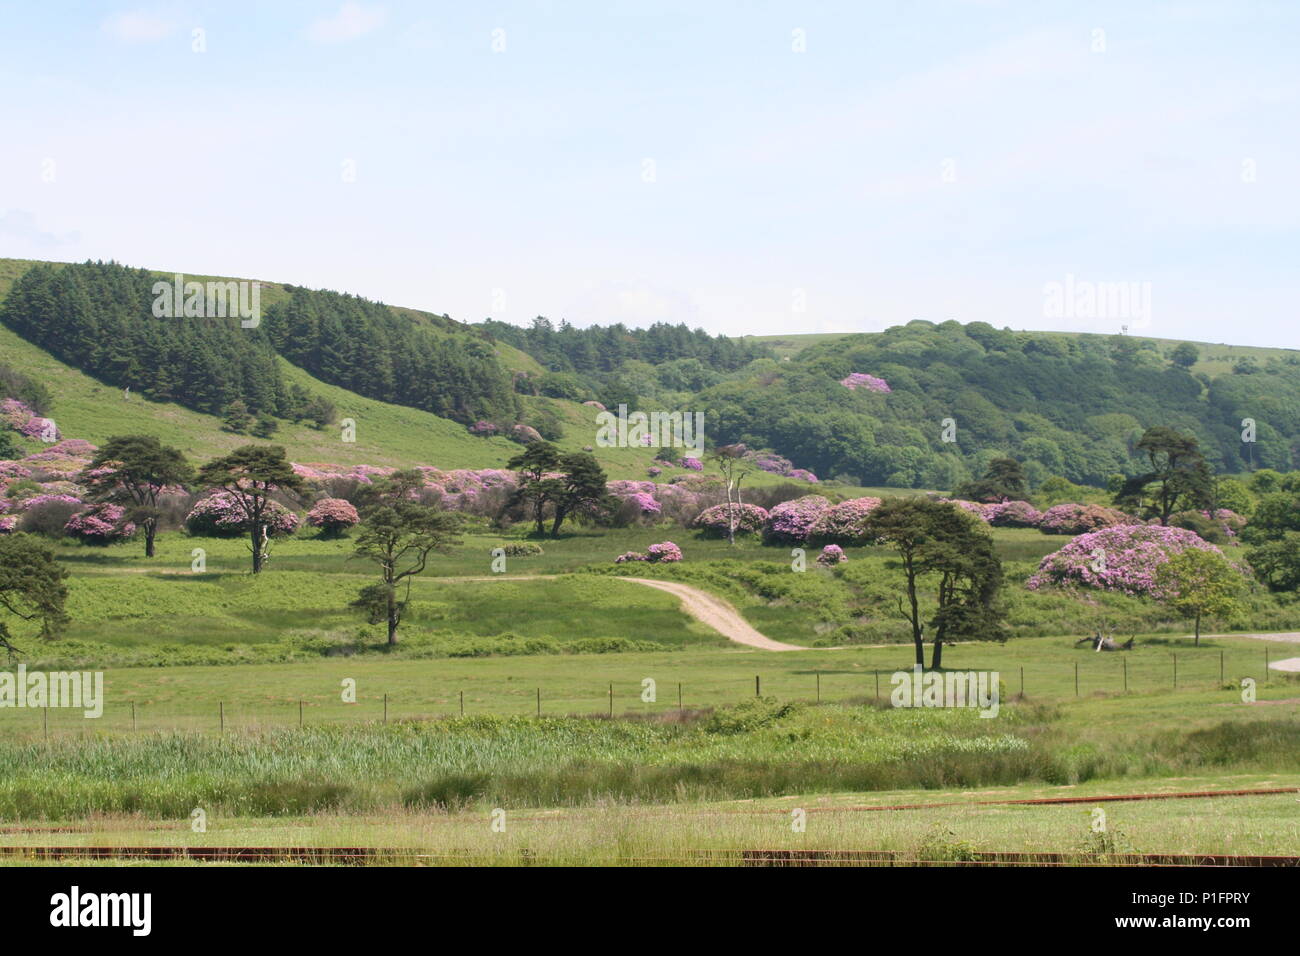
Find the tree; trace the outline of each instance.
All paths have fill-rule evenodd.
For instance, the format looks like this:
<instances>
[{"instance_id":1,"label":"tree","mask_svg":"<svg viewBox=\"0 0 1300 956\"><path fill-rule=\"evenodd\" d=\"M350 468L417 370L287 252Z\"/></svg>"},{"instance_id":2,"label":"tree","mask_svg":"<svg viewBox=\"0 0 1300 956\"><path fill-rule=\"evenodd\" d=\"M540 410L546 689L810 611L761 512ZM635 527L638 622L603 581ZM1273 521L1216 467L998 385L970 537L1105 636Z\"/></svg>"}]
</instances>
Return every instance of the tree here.
<instances>
[{"instance_id":1,"label":"tree","mask_svg":"<svg viewBox=\"0 0 1300 956\"><path fill-rule=\"evenodd\" d=\"M580 511L593 509L605 502L608 497L607 486L607 476L593 455L585 452L578 452L567 455L560 459L559 466L562 476L559 480L562 488L554 498L554 517L551 532L552 538L557 537L565 519Z\"/></svg>"},{"instance_id":2,"label":"tree","mask_svg":"<svg viewBox=\"0 0 1300 956\"><path fill-rule=\"evenodd\" d=\"M563 482L550 475L560 467L560 452L554 445L544 441L529 442L523 452L511 458L507 463L508 468L519 472L519 482L511 500L515 502L525 502L531 510L535 526L535 533L540 537L544 532L544 514L546 506L560 499L565 491Z\"/></svg>"},{"instance_id":3,"label":"tree","mask_svg":"<svg viewBox=\"0 0 1300 956\"><path fill-rule=\"evenodd\" d=\"M252 432L255 437L264 438L270 438L278 429L278 423L274 417L267 413L262 413L257 416L252 428Z\"/></svg>"},{"instance_id":4,"label":"tree","mask_svg":"<svg viewBox=\"0 0 1300 956\"><path fill-rule=\"evenodd\" d=\"M1164 603L1178 614L1195 619L1195 644L1199 645L1200 627L1202 616L1222 617L1237 612L1241 606L1238 600L1243 584L1241 575L1219 552L1197 548L1190 548L1166 561L1157 568L1155 578L1157 589L1165 594Z\"/></svg>"},{"instance_id":5,"label":"tree","mask_svg":"<svg viewBox=\"0 0 1300 956\"><path fill-rule=\"evenodd\" d=\"M1177 511L1205 509L1211 505L1213 492L1213 476L1200 451L1196 438L1165 426L1156 426L1146 430L1136 448L1146 453L1151 471L1127 479L1115 497L1115 503L1124 507L1136 507L1144 511L1147 517L1157 517L1162 525L1167 525L1169 516Z\"/></svg>"},{"instance_id":6,"label":"tree","mask_svg":"<svg viewBox=\"0 0 1300 956\"><path fill-rule=\"evenodd\" d=\"M736 512L741 504L740 485L749 470L747 466L746 447L741 444L716 447L711 457L718 465L726 486L728 523L727 536L729 545L734 546L734 533L737 521Z\"/></svg>"},{"instance_id":7,"label":"tree","mask_svg":"<svg viewBox=\"0 0 1300 956\"><path fill-rule=\"evenodd\" d=\"M1245 558L1254 572L1272 591L1300 591L1300 531L1284 531L1274 540L1267 541L1257 546Z\"/></svg>"},{"instance_id":8,"label":"tree","mask_svg":"<svg viewBox=\"0 0 1300 956\"><path fill-rule=\"evenodd\" d=\"M167 486L184 486L193 480L193 470L179 449L163 445L153 435L113 436L98 450L80 479L88 490L87 496L91 501L124 504L127 509L124 519L133 522L144 531L146 558L155 556L155 540L159 518L158 497Z\"/></svg>"},{"instance_id":9,"label":"tree","mask_svg":"<svg viewBox=\"0 0 1300 956\"><path fill-rule=\"evenodd\" d=\"M1190 368L1198 362L1200 357L1199 351L1192 343L1182 342L1170 352L1170 359L1174 364L1183 368Z\"/></svg>"},{"instance_id":10,"label":"tree","mask_svg":"<svg viewBox=\"0 0 1300 956\"><path fill-rule=\"evenodd\" d=\"M198 471L198 482L206 487L222 489L231 494L247 520L251 541L253 574L260 573L266 556L267 527L266 514L274 493L301 495L305 490L305 485L286 458L283 446L241 446L230 454L207 463Z\"/></svg>"},{"instance_id":11,"label":"tree","mask_svg":"<svg viewBox=\"0 0 1300 956\"><path fill-rule=\"evenodd\" d=\"M238 434L247 433L254 418L250 413L247 404L240 399L235 399L222 409L223 429Z\"/></svg>"},{"instance_id":12,"label":"tree","mask_svg":"<svg viewBox=\"0 0 1300 956\"><path fill-rule=\"evenodd\" d=\"M0 430L0 460L10 460L19 458L22 453L14 443L8 432Z\"/></svg>"},{"instance_id":13,"label":"tree","mask_svg":"<svg viewBox=\"0 0 1300 956\"><path fill-rule=\"evenodd\" d=\"M910 622L917 666L924 666L924 634L927 627L932 628L934 648L931 667L940 668L944 642L959 637L1004 640L1003 622L1005 612L999 600L1003 572L987 530L974 518L951 504L919 498L886 498L865 520L867 536L893 547L900 557L905 580L906 607L903 598L898 599L900 614ZM922 613L918 586L926 575L939 575L935 612L927 619Z\"/></svg>"},{"instance_id":14,"label":"tree","mask_svg":"<svg viewBox=\"0 0 1300 956\"><path fill-rule=\"evenodd\" d=\"M388 645L396 645L398 625L409 602L412 578L424 572L430 553L448 551L461 542L455 536L462 528L462 516L419 502L417 497L423 485L423 476L417 469L395 473L372 486L362 497L360 530L354 548L354 556L374 561L380 567L380 581L362 588L352 606L366 612L370 623L386 623ZM405 595L399 601L398 592L405 581Z\"/></svg>"},{"instance_id":15,"label":"tree","mask_svg":"<svg viewBox=\"0 0 1300 956\"><path fill-rule=\"evenodd\" d=\"M24 621L40 620L40 637L51 640L68 620L64 607L67 591L64 581L69 574L55 559L52 549L32 534L18 533L0 537L0 608ZM11 642L11 634L4 619L0 619L0 644L11 657L19 651Z\"/></svg>"},{"instance_id":16,"label":"tree","mask_svg":"<svg viewBox=\"0 0 1300 956\"><path fill-rule=\"evenodd\" d=\"M1020 462L1010 458L999 458L991 461L985 474L981 479L961 484L953 491L956 497L972 501L993 503L1010 500L1028 500L1028 484Z\"/></svg>"}]
</instances>

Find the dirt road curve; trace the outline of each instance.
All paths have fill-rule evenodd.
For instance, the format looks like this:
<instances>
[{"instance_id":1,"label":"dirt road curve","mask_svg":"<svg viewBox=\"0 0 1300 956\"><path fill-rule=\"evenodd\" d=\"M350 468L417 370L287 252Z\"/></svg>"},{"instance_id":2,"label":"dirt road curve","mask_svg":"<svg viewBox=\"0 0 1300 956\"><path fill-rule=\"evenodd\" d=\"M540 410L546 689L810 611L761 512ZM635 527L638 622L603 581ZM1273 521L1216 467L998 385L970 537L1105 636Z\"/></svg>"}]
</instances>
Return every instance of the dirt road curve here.
<instances>
[{"instance_id":1,"label":"dirt road curve","mask_svg":"<svg viewBox=\"0 0 1300 956\"><path fill-rule=\"evenodd\" d=\"M631 582L661 590L678 597L686 613L715 630L731 641L760 649L774 651L789 651L810 650L808 648L772 640L754 628L725 600L688 585L670 581L611 576L605 580ZM510 581L551 580L561 576L553 574L507 576L503 575L448 578L457 581Z\"/></svg>"},{"instance_id":2,"label":"dirt road curve","mask_svg":"<svg viewBox=\"0 0 1300 956\"><path fill-rule=\"evenodd\" d=\"M677 582L629 577L611 579L631 581L667 592L679 598L685 611L697 620L711 627L732 641L756 648L773 651L788 651L807 650L807 648L772 640L755 629L726 601L693 587Z\"/></svg>"}]
</instances>

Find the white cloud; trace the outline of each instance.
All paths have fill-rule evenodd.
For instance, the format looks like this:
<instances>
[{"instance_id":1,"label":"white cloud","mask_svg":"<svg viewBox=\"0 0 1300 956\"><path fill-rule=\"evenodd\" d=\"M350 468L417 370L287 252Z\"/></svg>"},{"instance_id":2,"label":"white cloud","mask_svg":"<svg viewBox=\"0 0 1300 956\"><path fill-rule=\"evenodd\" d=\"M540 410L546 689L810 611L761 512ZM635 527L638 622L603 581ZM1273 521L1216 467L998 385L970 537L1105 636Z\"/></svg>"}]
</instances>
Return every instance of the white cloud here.
<instances>
[{"instance_id":1,"label":"white cloud","mask_svg":"<svg viewBox=\"0 0 1300 956\"><path fill-rule=\"evenodd\" d=\"M117 13L105 19L102 25L104 31L119 41L130 43L149 43L156 42L170 35L176 28L175 22L163 16L142 10Z\"/></svg>"},{"instance_id":2,"label":"white cloud","mask_svg":"<svg viewBox=\"0 0 1300 956\"><path fill-rule=\"evenodd\" d=\"M309 39L318 43L336 43L355 39L379 28L387 20L387 11L381 7L369 7L353 2L345 2L336 14L331 17L320 19L312 23L307 32Z\"/></svg>"}]
</instances>

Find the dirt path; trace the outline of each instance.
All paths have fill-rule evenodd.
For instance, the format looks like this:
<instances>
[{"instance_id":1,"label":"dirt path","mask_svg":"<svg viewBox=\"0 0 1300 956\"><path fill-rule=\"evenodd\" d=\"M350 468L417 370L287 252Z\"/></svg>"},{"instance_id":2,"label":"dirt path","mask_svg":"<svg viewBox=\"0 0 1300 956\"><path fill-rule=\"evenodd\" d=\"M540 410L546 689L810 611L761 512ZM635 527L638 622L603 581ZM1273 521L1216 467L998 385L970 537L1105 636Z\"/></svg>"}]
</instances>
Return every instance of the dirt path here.
<instances>
[{"instance_id":1,"label":"dirt path","mask_svg":"<svg viewBox=\"0 0 1300 956\"><path fill-rule=\"evenodd\" d=\"M791 651L808 650L808 648L772 640L751 626L734 607L724 600L701 590L679 582L629 577L613 579L634 582L664 591L678 597L686 613L715 630L734 642L769 651Z\"/></svg>"},{"instance_id":2,"label":"dirt path","mask_svg":"<svg viewBox=\"0 0 1300 956\"><path fill-rule=\"evenodd\" d=\"M673 581L628 577L610 576L607 580L630 582L654 588L678 597L684 611L692 617L736 643L768 651L801 651L809 648L772 640L753 628L730 603L695 587ZM508 576L503 575L450 578L446 580L472 581L497 581L502 580L521 581L557 578L561 575L538 575Z\"/></svg>"}]
</instances>

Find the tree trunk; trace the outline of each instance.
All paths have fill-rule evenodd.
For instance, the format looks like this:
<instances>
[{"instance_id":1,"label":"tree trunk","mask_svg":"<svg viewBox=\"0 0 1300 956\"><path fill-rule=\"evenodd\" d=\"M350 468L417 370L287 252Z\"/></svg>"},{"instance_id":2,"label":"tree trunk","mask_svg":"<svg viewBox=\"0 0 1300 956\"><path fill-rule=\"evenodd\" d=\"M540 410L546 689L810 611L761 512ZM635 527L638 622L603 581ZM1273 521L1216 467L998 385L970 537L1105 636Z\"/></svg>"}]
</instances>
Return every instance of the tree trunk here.
<instances>
[{"instance_id":1,"label":"tree trunk","mask_svg":"<svg viewBox=\"0 0 1300 956\"><path fill-rule=\"evenodd\" d=\"M251 535L252 545L252 569L254 574L260 573L262 566L262 553L261 530L260 524L257 520L252 523Z\"/></svg>"},{"instance_id":2,"label":"tree trunk","mask_svg":"<svg viewBox=\"0 0 1300 956\"><path fill-rule=\"evenodd\" d=\"M941 660L943 645L943 639L937 636L936 637L933 644L933 648L931 666L931 670L938 670L941 666Z\"/></svg>"},{"instance_id":3,"label":"tree trunk","mask_svg":"<svg viewBox=\"0 0 1300 956\"><path fill-rule=\"evenodd\" d=\"M395 566L391 565L383 568L383 575L386 586L386 592L387 642L389 646L395 646L397 642L396 634L398 629L399 617L398 605L396 599L396 589Z\"/></svg>"},{"instance_id":4,"label":"tree trunk","mask_svg":"<svg viewBox=\"0 0 1300 956\"><path fill-rule=\"evenodd\" d=\"M146 519L143 523L144 527L145 537L146 557L153 558L155 553L156 519Z\"/></svg>"},{"instance_id":5,"label":"tree trunk","mask_svg":"<svg viewBox=\"0 0 1300 956\"><path fill-rule=\"evenodd\" d=\"M1199 636L1200 628L1201 612L1197 611L1195 619L1195 630L1194 645L1199 647Z\"/></svg>"},{"instance_id":6,"label":"tree trunk","mask_svg":"<svg viewBox=\"0 0 1300 956\"><path fill-rule=\"evenodd\" d=\"M905 568L907 576L907 589L910 607L916 665L924 668L924 654L922 630L919 620L919 608L916 593L915 573L910 558L905 560Z\"/></svg>"},{"instance_id":7,"label":"tree trunk","mask_svg":"<svg viewBox=\"0 0 1300 956\"><path fill-rule=\"evenodd\" d=\"M387 644L394 647L397 643L397 635L398 622L397 605L394 592L391 588L388 593L387 602Z\"/></svg>"}]
</instances>

